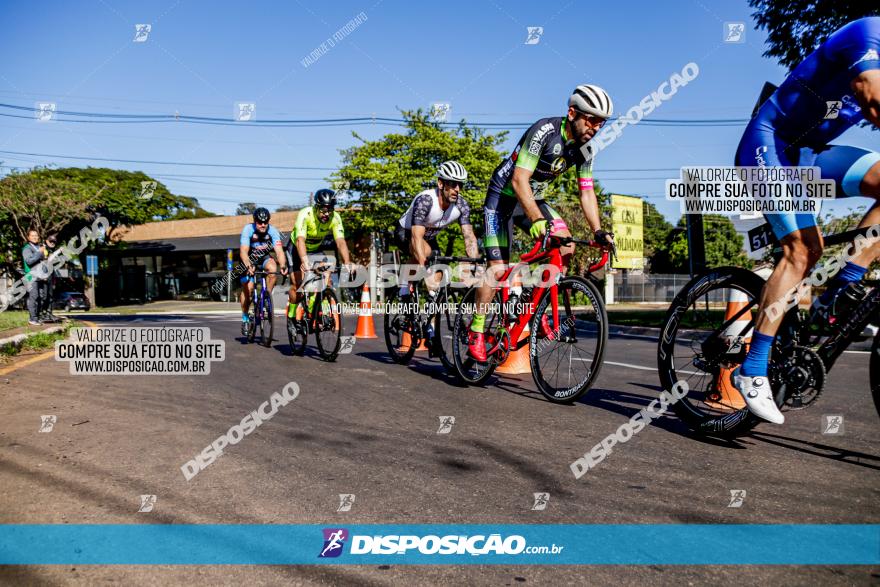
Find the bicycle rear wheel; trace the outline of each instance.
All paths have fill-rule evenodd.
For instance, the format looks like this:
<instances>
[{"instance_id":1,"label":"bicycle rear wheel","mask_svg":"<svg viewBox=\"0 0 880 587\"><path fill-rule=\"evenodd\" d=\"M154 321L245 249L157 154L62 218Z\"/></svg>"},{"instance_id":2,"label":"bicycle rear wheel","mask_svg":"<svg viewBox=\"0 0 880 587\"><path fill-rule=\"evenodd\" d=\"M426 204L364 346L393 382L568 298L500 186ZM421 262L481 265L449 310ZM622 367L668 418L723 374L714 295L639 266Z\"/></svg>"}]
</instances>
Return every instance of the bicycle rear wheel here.
<instances>
[{"instance_id":1,"label":"bicycle rear wheel","mask_svg":"<svg viewBox=\"0 0 880 587\"><path fill-rule=\"evenodd\" d=\"M260 328L261 346L270 347L274 330L274 309L271 294L267 294L262 297L260 312L261 312Z\"/></svg>"},{"instance_id":2,"label":"bicycle rear wheel","mask_svg":"<svg viewBox=\"0 0 880 587\"><path fill-rule=\"evenodd\" d=\"M456 373L459 379L471 385L481 385L491 376L497 367L498 362L495 355L489 355L487 363L480 363L471 358L468 352L468 335L476 310L476 288L470 288L462 299L455 317L452 345L452 355ZM503 324L501 296L499 291L494 298L494 303L489 304L485 320L486 341L490 349L497 344Z\"/></svg>"},{"instance_id":3,"label":"bicycle rear wheel","mask_svg":"<svg viewBox=\"0 0 880 587\"><path fill-rule=\"evenodd\" d=\"M608 337L608 319L602 298L598 289L590 280L577 276L563 278L558 284L555 298L558 308L558 324L553 321L552 302L554 298L549 287L538 303L530 322L529 354L533 378L541 393L550 401L556 403L569 403L575 401L589 390L600 371ZM545 332L546 328L541 322L546 322L550 332Z\"/></svg>"},{"instance_id":4,"label":"bicycle rear wheel","mask_svg":"<svg viewBox=\"0 0 880 587\"><path fill-rule=\"evenodd\" d=\"M401 307L401 298L396 294L392 303L387 305L383 320L384 324L384 337L389 354L395 363L406 365L412 359L420 340L418 335L416 319L417 315L405 307ZM407 304L415 303L415 296L408 296ZM393 308L401 311L395 312L388 311Z\"/></svg>"},{"instance_id":5,"label":"bicycle rear wheel","mask_svg":"<svg viewBox=\"0 0 880 587\"><path fill-rule=\"evenodd\" d=\"M875 336L872 348L870 362L870 385L875 406L880 416L880 332Z\"/></svg>"},{"instance_id":6,"label":"bicycle rear wheel","mask_svg":"<svg viewBox=\"0 0 880 587\"><path fill-rule=\"evenodd\" d=\"M322 293L320 299L315 308L315 331L318 350L323 358L329 362L336 361L341 346L342 324L339 302L332 288L326 287Z\"/></svg>"},{"instance_id":7,"label":"bicycle rear wheel","mask_svg":"<svg viewBox=\"0 0 880 587\"><path fill-rule=\"evenodd\" d=\"M759 300L765 282L761 277L745 269L733 267L720 267L696 276L678 294L670 306L661 333L658 349L658 369L662 388L669 392L678 380L688 384L687 395L670 406L689 427L700 433L722 436L734 436L748 431L760 422L745 406L741 396L730 381L731 373L745 359L748 341L752 334ZM775 385L773 391L777 405L782 406L784 394ZM771 386L776 379L770 376Z\"/></svg>"}]
</instances>

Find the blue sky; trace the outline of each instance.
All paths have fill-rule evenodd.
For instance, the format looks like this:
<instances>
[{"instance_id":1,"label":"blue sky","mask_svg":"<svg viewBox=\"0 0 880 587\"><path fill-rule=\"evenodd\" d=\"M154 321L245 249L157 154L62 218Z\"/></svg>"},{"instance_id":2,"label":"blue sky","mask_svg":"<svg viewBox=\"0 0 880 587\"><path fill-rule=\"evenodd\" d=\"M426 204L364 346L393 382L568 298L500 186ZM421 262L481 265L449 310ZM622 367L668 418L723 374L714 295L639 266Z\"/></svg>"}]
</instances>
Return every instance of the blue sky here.
<instances>
[{"instance_id":1,"label":"blue sky","mask_svg":"<svg viewBox=\"0 0 880 587\"><path fill-rule=\"evenodd\" d=\"M398 116L398 111L449 101L454 119L490 122L531 122L544 116L563 115L570 90L579 83L595 83L608 89L619 112L624 112L689 62L698 63L700 75L654 112L650 118L698 119L747 118L765 80L780 83L786 71L763 54L765 34L753 29L746 0L646 2L450 2L435 4L385 0L321 2L212 2L191 0L144 2L98 1L7 4L0 27L0 50L6 58L0 74L0 103L32 107L37 101L54 102L59 110L114 113L167 114L232 117L235 102L256 102L257 118L323 118L349 116ZM399 129L380 125L319 128L275 128L167 123L136 124L40 123L25 113L0 108L0 113L24 115L29 118L0 117L0 150L84 157L198 163L336 168L340 149L355 145L351 130L371 139ZM662 198L664 181L683 165L730 165L743 127L661 127L641 125L626 128L622 137L597 157L594 176L610 191L648 197L672 221L678 218L677 209ZM144 171L162 180L174 192L197 197L205 209L230 214L241 200L269 206L302 203L309 192L323 186L328 170L281 170L95 162L91 165ZM361 12L367 19L307 68L300 61ZM0 153L3 165L29 167L36 164L87 165L89 161ZM722 43L724 21L742 21L747 24L745 44ZM879 134L856 128L836 142L877 148ZM538 45L524 45L528 25L545 27ZM135 24L152 24L147 42L134 43ZM510 149L522 131L512 130L505 146ZM835 212L868 200L833 204Z\"/></svg>"}]
</instances>

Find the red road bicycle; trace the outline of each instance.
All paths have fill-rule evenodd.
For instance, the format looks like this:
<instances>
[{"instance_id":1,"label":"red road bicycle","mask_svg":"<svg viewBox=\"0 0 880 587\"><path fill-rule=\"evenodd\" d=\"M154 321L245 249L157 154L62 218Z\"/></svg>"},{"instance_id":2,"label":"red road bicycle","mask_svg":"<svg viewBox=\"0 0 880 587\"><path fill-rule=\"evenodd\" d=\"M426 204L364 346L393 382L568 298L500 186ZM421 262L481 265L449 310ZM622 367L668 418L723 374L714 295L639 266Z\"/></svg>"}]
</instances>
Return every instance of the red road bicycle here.
<instances>
[{"instance_id":1,"label":"red road bicycle","mask_svg":"<svg viewBox=\"0 0 880 587\"><path fill-rule=\"evenodd\" d=\"M458 310L453 333L453 358L459 377L468 384L479 385L486 381L511 352L528 344L531 370L536 386L549 401L557 403L571 403L589 390L600 370L608 335L608 320L598 281L592 274L608 263L609 254L615 254L614 247L602 248L601 258L587 269L585 276L565 276L560 248L571 243L601 248L597 242L545 235L518 263L507 268L499 280L493 302L487 306L485 327L488 361L480 364L468 355L468 333L476 308L476 288L471 288L464 296ZM543 271L540 284L525 288L519 297L511 295L509 278L523 268L536 263L544 263L551 268ZM527 338L520 339L527 326L530 330Z\"/></svg>"}]
</instances>

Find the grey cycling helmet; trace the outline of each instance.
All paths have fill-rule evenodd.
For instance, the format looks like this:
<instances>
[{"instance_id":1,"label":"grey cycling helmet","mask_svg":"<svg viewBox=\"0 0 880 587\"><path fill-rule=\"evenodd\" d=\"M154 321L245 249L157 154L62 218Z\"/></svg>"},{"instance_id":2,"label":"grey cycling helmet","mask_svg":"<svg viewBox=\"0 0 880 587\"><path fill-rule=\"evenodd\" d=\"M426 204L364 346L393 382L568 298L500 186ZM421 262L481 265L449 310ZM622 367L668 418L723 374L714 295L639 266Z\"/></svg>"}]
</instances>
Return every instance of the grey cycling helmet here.
<instances>
[{"instance_id":1,"label":"grey cycling helmet","mask_svg":"<svg viewBox=\"0 0 880 587\"><path fill-rule=\"evenodd\" d=\"M613 113L613 104L611 99L607 93L600 87L594 85L584 84L576 87L569 100L569 106L580 112L591 115L607 119L611 117Z\"/></svg>"},{"instance_id":2,"label":"grey cycling helmet","mask_svg":"<svg viewBox=\"0 0 880 587\"><path fill-rule=\"evenodd\" d=\"M324 188L316 191L314 195L314 203L316 206L328 208L334 208L337 202L336 193L330 189Z\"/></svg>"},{"instance_id":3,"label":"grey cycling helmet","mask_svg":"<svg viewBox=\"0 0 880 587\"><path fill-rule=\"evenodd\" d=\"M442 163L438 170L438 178L444 180L449 181L464 182L467 178L467 172L461 164L453 160Z\"/></svg>"}]
</instances>

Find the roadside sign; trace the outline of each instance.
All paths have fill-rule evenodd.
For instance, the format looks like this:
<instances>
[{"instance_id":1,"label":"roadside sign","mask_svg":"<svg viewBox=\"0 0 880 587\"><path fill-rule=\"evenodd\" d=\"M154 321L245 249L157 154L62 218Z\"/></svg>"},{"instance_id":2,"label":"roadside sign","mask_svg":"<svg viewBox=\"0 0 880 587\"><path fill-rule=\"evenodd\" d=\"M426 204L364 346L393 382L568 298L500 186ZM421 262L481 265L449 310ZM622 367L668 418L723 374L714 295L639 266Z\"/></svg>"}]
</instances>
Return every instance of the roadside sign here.
<instances>
[{"instance_id":1,"label":"roadside sign","mask_svg":"<svg viewBox=\"0 0 880 587\"><path fill-rule=\"evenodd\" d=\"M98 274L98 259L96 255L86 255L86 274L90 276L94 276Z\"/></svg>"},{"instance_id":2,"label":"roadside sign","mask_svg":"<svg viewBox=\"0 0 880 587\"><path fill-rule=\"evenodd\" d=\"M627 269L644 268L643 221L643 204L641 198L618 195L611 195L612 211L612 229L617 250L618 259L613 263L613 268Z\"/></svg>"}]
</instances>

